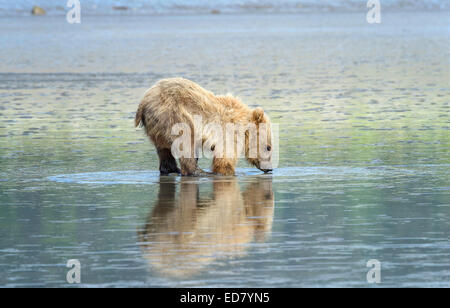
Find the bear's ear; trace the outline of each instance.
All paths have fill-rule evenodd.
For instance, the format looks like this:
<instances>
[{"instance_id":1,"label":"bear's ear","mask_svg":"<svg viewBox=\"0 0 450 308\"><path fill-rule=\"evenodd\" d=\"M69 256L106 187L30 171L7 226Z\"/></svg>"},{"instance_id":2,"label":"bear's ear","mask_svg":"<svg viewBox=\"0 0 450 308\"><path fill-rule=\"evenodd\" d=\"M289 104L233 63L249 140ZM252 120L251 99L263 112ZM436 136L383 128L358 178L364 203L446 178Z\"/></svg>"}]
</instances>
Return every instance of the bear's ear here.
<instances>
[{"instance_id":1,"label":"bear's ear","mask_svg":"<svg viewBox=\"0 0 450 308\"><path fill-rule=\"evenodd\" d=\"M264 111L259 107L255 108L253 111L252 117L253 115L253 121L256 123L260 123L264 122Z\"/></svg>"}]
</instances>

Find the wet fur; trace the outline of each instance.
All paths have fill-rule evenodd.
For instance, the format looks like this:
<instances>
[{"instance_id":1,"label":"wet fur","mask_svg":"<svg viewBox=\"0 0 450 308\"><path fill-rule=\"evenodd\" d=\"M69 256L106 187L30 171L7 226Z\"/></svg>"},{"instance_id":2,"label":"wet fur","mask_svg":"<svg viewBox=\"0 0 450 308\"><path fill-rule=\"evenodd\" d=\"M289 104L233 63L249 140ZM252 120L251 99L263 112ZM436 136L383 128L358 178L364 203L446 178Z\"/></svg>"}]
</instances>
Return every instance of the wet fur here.
<instances>
[{"instance_id":1,"label":"wet fur","mask_svg":"<svg viewBox=\"0 0 450 308\"><path fill-rule=\"evenodd\" d=\"M173 142L178 136L171 134L171 128L177 123L187 123L191 128L192 134L194 130L194 115L201 115L204 123L219 123L223 126L227 123L237 123L245 125L251 122L257 124L269 121L261 108L251 109L240 101L239 99L229 95L225 96L217 96L189 80L181 78L162 79L146 92L137 110L135 120L135 127L142 125L151 141L156 147L160 161L160 174L179 173L186 175L202 175L206 174L198 166L196 157L179 158L181 170L177 166L175 159L171 153L171 147ZM212 164L213 173L221 175L234 175L237 162L237 157L221 158L214 157ZM252 164L259 167L257 159L246 159ZM248 141L246 137L245 149L248 149ZM206 136L201 136L206 140Z\"/></svg>"}]
</instances>

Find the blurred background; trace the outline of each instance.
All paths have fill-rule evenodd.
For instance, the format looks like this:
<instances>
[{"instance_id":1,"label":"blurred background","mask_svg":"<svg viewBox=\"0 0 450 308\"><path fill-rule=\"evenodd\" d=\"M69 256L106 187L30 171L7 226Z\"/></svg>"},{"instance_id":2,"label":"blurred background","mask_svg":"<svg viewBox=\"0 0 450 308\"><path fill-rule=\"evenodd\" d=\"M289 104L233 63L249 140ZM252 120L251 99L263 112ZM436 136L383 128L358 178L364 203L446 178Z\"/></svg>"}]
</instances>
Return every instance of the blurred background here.
<instances>
[{"instance_id":1,"label":"blurred background","mask_svg":"<svg viewBox=\"0 0 450 308\"><path fill-rule=\"evenodd\" d=\"M212 1L204 0L123 0L82 0L81 3L87 15L115 14L179 14L232 13L284 13L317 12L361 11L366 9L367 1L355 0L216 0ZM24 0L14 1L0 0L0 13L7 15L23 14L27 16L33 6L38 5L45 9L50 14L65 14L67 1L53 0ZM450 7L449 1L429 0L381 0L382 8L389 11L402 10L419 11L428 10L444 10Z\"/></svg>"}]
</instances>

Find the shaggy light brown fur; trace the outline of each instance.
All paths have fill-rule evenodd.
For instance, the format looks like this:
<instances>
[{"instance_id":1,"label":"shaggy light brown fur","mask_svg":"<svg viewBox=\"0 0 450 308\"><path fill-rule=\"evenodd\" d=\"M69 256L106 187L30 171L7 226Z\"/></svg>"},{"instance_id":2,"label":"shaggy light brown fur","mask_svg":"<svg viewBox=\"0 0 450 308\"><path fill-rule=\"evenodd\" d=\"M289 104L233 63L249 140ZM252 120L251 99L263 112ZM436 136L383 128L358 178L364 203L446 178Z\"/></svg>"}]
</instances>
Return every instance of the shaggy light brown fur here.
<instances>
[{"instance_id":1,"label":"shaggy light brown fur","mask_svg":"<svg viewBox=\"0 0 450 308\"><path fill-rule=\"evenodd\" d=\"M178 123L185 123L190 126L193 140L194 140L194 115L202 116L204 125L208 123L216 123L225 127L226 123L235 123L243 125L254 123L257 128L260 123L267 123L270 128L270 121L261 108L251 109L236 98L231 96L217 96L189 80L181 78L172 78L159 81L146 92L137 110L135 121L136 126L143 125L147 134L157 150L160 161L160 174L177 173L184 175L206 175L198 166L197 160L194 156L194 151L199 149L193 149L191 157L179 159L181 170L178 169L176 162L171 153L171 145L178 136L171 134L172 126ZM220 157L213 157L212 169L213 173L223 175L234 175L237 159L237 152L235 157L224 158ZM248 162L259 168L260 164L260 158L249 158L249 146L248 138L245 138L245 152ZM208 136L202 136L202 143L206 140ZM245 136L248 137L248 131Z\"/></svg>"}]
</instances>

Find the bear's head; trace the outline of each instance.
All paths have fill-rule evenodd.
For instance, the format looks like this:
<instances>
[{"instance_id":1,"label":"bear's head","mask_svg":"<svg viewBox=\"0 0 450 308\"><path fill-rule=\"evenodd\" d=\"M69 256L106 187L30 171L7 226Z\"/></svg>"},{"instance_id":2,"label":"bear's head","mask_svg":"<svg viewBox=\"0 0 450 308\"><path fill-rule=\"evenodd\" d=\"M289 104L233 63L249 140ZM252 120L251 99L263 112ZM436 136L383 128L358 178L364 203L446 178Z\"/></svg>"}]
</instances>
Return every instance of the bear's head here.
<instances>
[{"instance_id":1,"label":"bear's head","mask_svg":"<svg viewBox=\"0 0 450 308\"><path fill-rule=\"evenodd\" d=\"M272 163L272 137L271 124L270 120L261 108L258 107L252 110L251 118L250 122L256 126L256 134L252 134L247 131L245 141L245 155L248 162L257 168L266 173L273 170Z\"/></svg>"}]
</instances>

